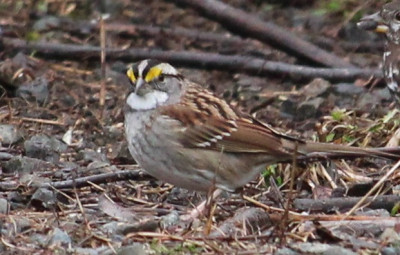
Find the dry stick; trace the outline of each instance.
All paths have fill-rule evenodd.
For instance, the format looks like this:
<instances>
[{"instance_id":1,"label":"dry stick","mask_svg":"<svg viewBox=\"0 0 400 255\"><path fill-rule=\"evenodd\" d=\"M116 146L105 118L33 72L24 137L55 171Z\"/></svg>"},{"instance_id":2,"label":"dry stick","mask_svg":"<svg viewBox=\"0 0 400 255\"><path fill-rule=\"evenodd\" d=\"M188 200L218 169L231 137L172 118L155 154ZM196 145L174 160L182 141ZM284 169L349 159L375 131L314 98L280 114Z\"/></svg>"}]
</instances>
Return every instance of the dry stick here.
<instances>
[{"instance_id":1,"label":"dry stick","mask_svg":"<svg viewBox=\"0 0 400 255\"><path fill-rule=\"evenodd\" d=\"M295 147L294 152L292 158L292 170L290 176L289 188L289 192L286 203L284 213L282 217L282 222L280 242L281 246L287 242L287 240L283 238L285 237L284 233L285 231L288 227L289 215L289 211L291 208L294 190L294 182L295 176L297 172L297 168L298 152L297 154L298 148L298 142L295 142Z\"/></svg>"},{"instance_id":2,"label":"dry stick","mask_svg":"<svg viewBox=\"0 0 400 255\"><path fill-rule=\"evenodd\" d=\"M100 35L101 53L101 57L100 55L101 61L101 80L100 99L99 103L101 107L103 107L105 103L106 85L106 80L105 82L106 76L106 62L105 64L106 56L106 38L104 20L102 16L100 16ZM101 114L103 118L103 114L102 114L104 109L102 109Z\"/></svg>"},{"instance_id":3,"label":"dry stick","mask_svg":"<svg viewBox=\"0 0 400 255\"><path fill-rule=\"evenodd\" d=\"M258 46L254 43L253 39L245 39L235 35L229 34L206 32L178 27L171 28L159 27L152 25L128 24L115 23L105 24L106 30L126 37L149 36L155 37L157 36L182 38L183 37L197 41L202 41L229 44L233 46L242 46L250 44L253 44L253 48ZM384 47L384 42L358 42L342 41L338 42L338 38L329 38L322 36L304 36L304 40L312 41L315 44L326 47L333 48L338 46L348 51L361 52L381 52ZM74 32L79 32L79 27L78 27L72 31L71 26L69 31ZM59 29L64 29L64 27L60 27Z\"/></svg>"},{"instance_id":4,"label":"dry stick","mask_svg":"<svg viewBox=\"0 0 400 255\"><path fill-rule=\"evenodd\" d=\"M253 14L248 13L217 0L168 0L180 4L187 5L211 19L216 21L223 25L232 31L233 33L251 37L273 46L292 55L307 59L319 64L330 67L345 67L350 68L354 66L338 57L323 50L312 44L301 39L292 33L270 22L266 22L257 17Z\"/></svg>"},{"instance_id":5,"label":"dry stick","mask_svg":"<svg viewBox=\"0 0 400 255\"><path fill-rule=\"evenodd\" d=\"M236 35L209 32L205 32L197 30L178 27L170 28L151 25L132 24L114 23L109 23L105 25L106 31L123 36L135 37L140 36L149 36L154 37L159 36L171 38L172 37L180 38L184 37L198 41L207 41L234 44L232 45L242 46L250 42ZM55 26L51 27L51 30L57 29L73 33L86 35L93 32L98 29L98 26L89 22L75 22L74 20L64 19L60 26ZM86 33L81 30L82 23L88 29ZM62 25L66 22L66 26Z\"/></svg>"},{"instance_id":6,"label":"dry stick","mask_svg":"<svg viewBox=\"0 0 400 255\"><path fill-rule=\"evenodd\" d=\"M382 78L382 74L381 70L362 69L356 68L315 68L297 65L293 65L274 61L266 61L260 58L243 56L235 56L223 55L212 53L200 53L184 51L169 51L142 49L143 48L125 50L113 48L106 48L108 59L117 59L125 61L136 61L148 58L153 58L169 62L174 65L196 68L208 68L217 69L225 71L229 70L254 74L259 75L273 74L278 75L289 75L299 79L310 79L318 77L330 80L351 81L360 78L370 78L372 75L378 78ZM77 59L92 58L97 58L100 51L100 47L90 46L84 46L69 44L58 44L43 42L39 43L33 42L28 42L23 40L4 37L0 39L0 47L24 50L35 51L39 54L49 57L57 57Z\"/></svg>"},{"instance_id":7,"label":"dry stick","mask_svg":"<svg viewBox=\"0 0 400 255\"><path fill-rule=\"evenodd\" d=\"M293 205L297 210L304 211L315 211L327 213L350 208L352 207L360 201L360 197L333 197L335 198L319 199L295 199ZM377 209L383 208L389 210L391 210L396 203L400 202L400 196L396 195L383 195L374 197L369 197L364 201L368 204L368 208Z\"/></svg>"},{"instance_id":8,"label":"dry stick","mask_svg":"<svg viewBox=\"0 0 400 255\"><path fill-rule=\"evenodd\" d=\"M180 38L184 37L197 42L201 41L206 42L211 42L238 47L238 50L250 44L252 48L257 50L260 46L255 41L255 39L247 38L242 38L238 36L229 34L206 32L178 27L171 28L152 26L154 25L125 24L115 23L106 24L106 30L118 34L122 37L136 37L140 36L157 37ZM361 42L347 41L342 40L338 42L338 38L330 38L322 36L313 36L301 35L302 39L313 43L320 47L327 48L334 48L332 49L340 48L352 52L372 52L379 53L383 51L384 47L384 42L380 41L365 41ZM78 28L71 32L79 32ZM58 28L63 30L63 27Z\"/></svg>"},{"instance_id":9,"label":"dry stick","mask_svg":"<svg viewBox=\"0 0 400 255\"><path fill-rule=\"evenodd\" d=\"M359 202L347 213L345 215L343 218L343 220L345 220L347 216L348 216L352 214L366 201L368 197L380 187L388 178L391 175L400 167L400 159L381 179L377 182L365 196L361 198Z\"/></svg>"},{"instance_id":10,"label":"dry stick","mask_svg":"<svg viewBox=\"0 0 400 255\"><path fill-rule=\"evenodd\" d=\"M21 117L17 119L19 119L23 121L35 122L38 123L52 125L65 126L66 124L64 122L60 121L57 120L57 121L45 119L40 119L25 117Z\"/></svg>"},{"instance_id":11,"label":"dry stick","mask_svg":"<svg viewBox=\"0 0 400 255\"><path fill-rule=\"evenodd\" d=\"M42 188L53 187L59 189L74 188L74 187L78 188L91 185L87 182L97 183L96 184L108 182L124 181L129 180L137 180L144 176L142 171L137 170L125 170L112 173L107 173L78 178L73 180L59 181L55 182L45 183L40 186Z\"/></svg>"},{"instance_id":12,"label":"dry stick","mask_svg":"<svg viewBox=\"0 0 400 255\"><path fill-rule=\"evenodd\" d=\"M166 27L150 25L116 23L115 23L105 24L105 29L111 33L127 37L136 37L140 36L176 38L180 39L183 37L196 41L203 41L227 44L238 47L250 44L254 44L253 47L258 47L253 42L254 39L244 39L238 36L227 33L221 33L207 32L179 27L170 28ZM359 52L381 52L384 47L384 43L380 41L378 42L362 42L344 41L342 40L338 42L338 38L329 38L325 36L313 36L301 35L303 40L310 41L321 47L328 48L335 48L337 47L345 49L346 51ZM98 30L98 25L85 21L77 21L63 17L59 25L54 25L48 30L60 30L68 32L72 34L84 35L88 35Z\"/></svg>"}]
</instances>

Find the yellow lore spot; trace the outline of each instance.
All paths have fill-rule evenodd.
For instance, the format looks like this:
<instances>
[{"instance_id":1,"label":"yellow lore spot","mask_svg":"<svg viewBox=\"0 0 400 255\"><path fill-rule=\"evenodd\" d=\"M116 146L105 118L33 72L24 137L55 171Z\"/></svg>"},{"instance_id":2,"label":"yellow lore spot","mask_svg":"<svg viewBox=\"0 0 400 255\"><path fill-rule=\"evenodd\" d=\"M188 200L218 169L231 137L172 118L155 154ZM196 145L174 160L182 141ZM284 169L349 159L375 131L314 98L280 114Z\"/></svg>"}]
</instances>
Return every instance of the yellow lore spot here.
<instances>
[{"instance_id":1,"label":"yellow lore spot","mask_svg":"<svg viewBox=\"0 0 400 255\"><path fill-rule=\"evenodd\" d=\"M129 68L127 71L127 73L126 73L128 77L131 81L133 83L137 82L136 81L136 78L132 69L133 68Z\"/></svg>"},{"instance_id":2,"label":"yellow lore spot","mask_svg":"<svg viewBox=\"0 0 400 255\"><path fill-rule=\"evenodd\" d=\"M389 27L385 25L378 25L375 30L376 32L381 33L387 33L389 29Z\"/></svg>"},{"instance_id":3,"label":"yellow lore spot","mask_svg":"<svg viewBox=\"0 0 400 255\"><path fill-rule=\"evenodd\" d=\"M146 82L149 82L153 80L161 75L162 71L159 67L154 67L150 69L147 73L145 79Z\"/></svg>"}]
</instances>

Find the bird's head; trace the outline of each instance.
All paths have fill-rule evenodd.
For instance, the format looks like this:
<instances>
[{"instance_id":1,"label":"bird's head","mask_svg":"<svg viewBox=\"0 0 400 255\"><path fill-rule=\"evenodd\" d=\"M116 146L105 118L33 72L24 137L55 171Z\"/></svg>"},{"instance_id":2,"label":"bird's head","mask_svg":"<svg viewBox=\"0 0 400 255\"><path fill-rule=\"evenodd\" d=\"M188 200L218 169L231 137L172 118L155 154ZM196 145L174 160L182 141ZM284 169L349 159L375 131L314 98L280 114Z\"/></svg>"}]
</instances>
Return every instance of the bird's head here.
<instances>
[{"instance_id":1,"label":"bird's head","mask_svg":"<svg viewBox=\"0 0 400 255\"><path fill-rule=\"evenodd\" d=\"M127 68L126 74L132 86L132 89L128 95L126 101L127 105L133 110L148 110L156 108L157 106L166 104L175 98L179 96L182 89L182 82L183 78L181 74L172 66L170 64L151 59L147 59L131 65Z\"/></svg>"},{"instance_id":2,"label":"bird's head","mask_svg":"<svg viewBox=\"0 0 400 255\"><path fill-rule=\"evenodd\" d=\"M384 5L380 11L368 16L362 18L357 25L363 29L372 30L379 33L384 33L387 37L389 42L397 44L400 44L400 1L395 1Z\"/></svg>"}]
</instances>

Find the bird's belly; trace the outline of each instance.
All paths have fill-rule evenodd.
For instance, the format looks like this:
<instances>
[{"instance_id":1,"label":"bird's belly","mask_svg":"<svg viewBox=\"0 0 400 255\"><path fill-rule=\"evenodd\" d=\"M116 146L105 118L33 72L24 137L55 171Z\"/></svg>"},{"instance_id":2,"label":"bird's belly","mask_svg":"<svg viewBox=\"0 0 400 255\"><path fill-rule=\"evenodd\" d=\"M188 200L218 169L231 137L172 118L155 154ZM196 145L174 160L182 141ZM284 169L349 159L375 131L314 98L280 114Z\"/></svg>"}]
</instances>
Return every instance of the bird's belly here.
<instances>
[{"instance_id":1,"label":"bird's belly","mask_svg":"<svg viewBox=\"0 0 400 255\"><path fill-rule=\"evenodd\" d=\"M227 190L232 191L244 185L255 178L264 168L268 164L273 162L267 159L265 155L261 155L263 159L259 164L254 163L260 160L257 155L240 155L233 153L223 153L214 150L189 148L183 147L175 138L170 136L170 130L174 127L166 124L162 124L148 116L142 114L140 117L133 113L126 116L125 127L129 150L136 162L148 173L158 179L189 190L206 191L213 186Z\"/></svg>"},{"instance_id":2,"label":"bird's belly","mask_svg":"<svg viewBox=\"0 0 400 255\"><path fill-rule=\"evenodd\" d=\"M146 115L141 113L140 117L137 113L131 113L125 116L125 132L128 142L128 147L132 156L139 165L147 172L156 178L174 185L191 190L206 190L210 186L210 182L205 180L201 175L193 174L193 161L187 154L183 155L181 151L182 147L170 141L166 137L162 137L158 134L160 130L154 132L153 128L161 128L153 126L159 123L153 123L153 125L148 125L151 121L151 115Z\"/></svg>"}]
</instances>

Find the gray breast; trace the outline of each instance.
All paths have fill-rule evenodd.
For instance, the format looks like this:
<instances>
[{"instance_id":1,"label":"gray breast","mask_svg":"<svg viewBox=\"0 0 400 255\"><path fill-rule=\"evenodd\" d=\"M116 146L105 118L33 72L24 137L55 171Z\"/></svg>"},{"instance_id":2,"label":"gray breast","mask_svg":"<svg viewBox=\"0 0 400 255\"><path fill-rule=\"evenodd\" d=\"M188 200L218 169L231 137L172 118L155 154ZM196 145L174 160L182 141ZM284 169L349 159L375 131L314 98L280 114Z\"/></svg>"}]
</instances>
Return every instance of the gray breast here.
<instances>
[{"instance_id":1,"label":"gray breast","mask_svg":"<svg viewBox=\"0 0 400 255\"><path fill-rule=\"evenodd\" d=\"M386 49L383 55L383 72L386 83L388 88L395 98L399 101L400 90L399 86L400 80L400 45L393 43L388 42Z\"/></svg>"}]
</instances>

